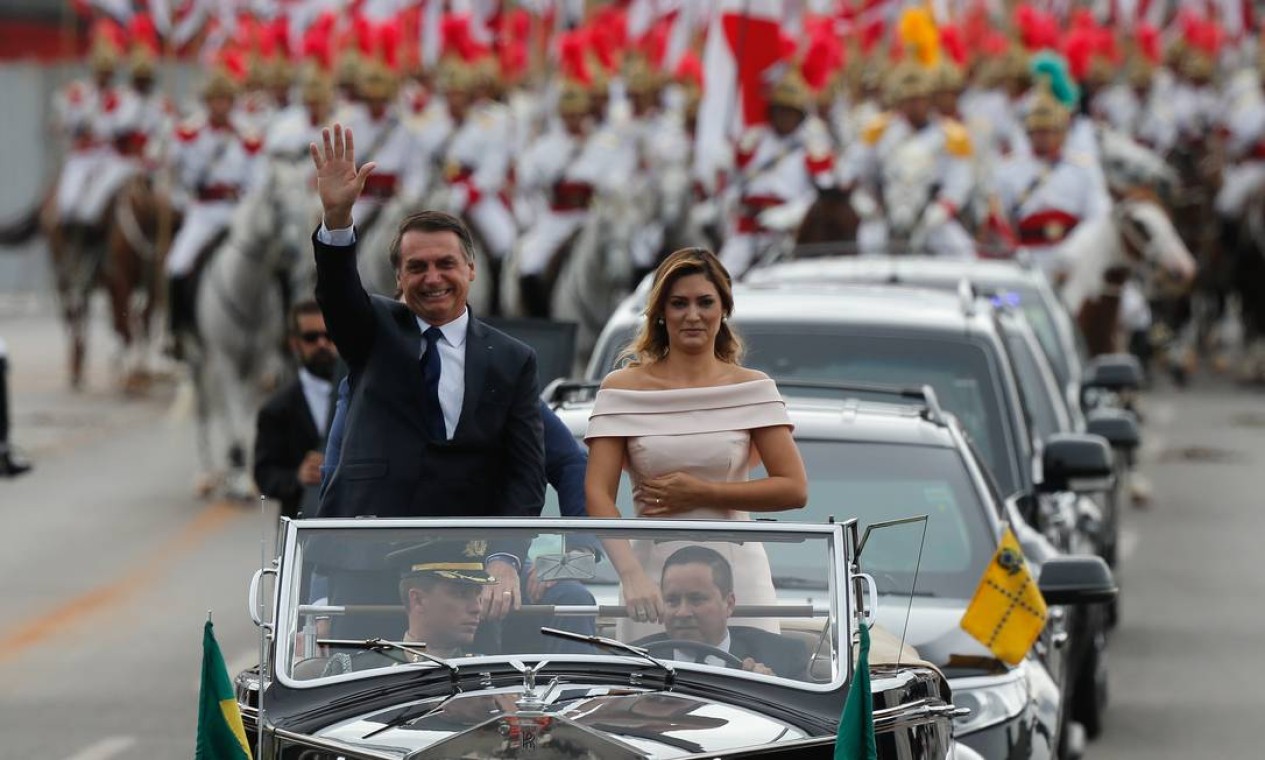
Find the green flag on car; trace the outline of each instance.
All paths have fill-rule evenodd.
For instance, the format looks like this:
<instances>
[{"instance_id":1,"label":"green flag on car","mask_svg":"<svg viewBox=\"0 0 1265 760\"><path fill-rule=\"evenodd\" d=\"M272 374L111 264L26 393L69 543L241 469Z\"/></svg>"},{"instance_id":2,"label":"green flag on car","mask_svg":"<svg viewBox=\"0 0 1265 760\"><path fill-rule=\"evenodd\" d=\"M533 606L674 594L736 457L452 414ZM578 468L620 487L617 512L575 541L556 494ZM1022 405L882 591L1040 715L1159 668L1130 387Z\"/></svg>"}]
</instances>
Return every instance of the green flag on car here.
<instances>
[{"instance_id":1,"label":"green flag on car","mask_svg":"<svg viewBox=\"0 0 1265 760\"><path fill-rule=\"evenodd\" d=\"M858 655L839 726L834 756L834 760L877 760L877 754L873 716L873 701L868 660L870 644L869 628L863 620L859 626L860 642Z\"/></svg>"},{"instance_id":2,"label":"green flag on car","mask_svg":"<svg viewBox=\"0 0 1265 760\"><path fill-rule=\"evenodd\" d=\"M250 760L251 756L241 716L224 660L213 633L213 624L209 619L204 626L203 651L195 759L200 760Z\"/></svg>"}]
</instances>

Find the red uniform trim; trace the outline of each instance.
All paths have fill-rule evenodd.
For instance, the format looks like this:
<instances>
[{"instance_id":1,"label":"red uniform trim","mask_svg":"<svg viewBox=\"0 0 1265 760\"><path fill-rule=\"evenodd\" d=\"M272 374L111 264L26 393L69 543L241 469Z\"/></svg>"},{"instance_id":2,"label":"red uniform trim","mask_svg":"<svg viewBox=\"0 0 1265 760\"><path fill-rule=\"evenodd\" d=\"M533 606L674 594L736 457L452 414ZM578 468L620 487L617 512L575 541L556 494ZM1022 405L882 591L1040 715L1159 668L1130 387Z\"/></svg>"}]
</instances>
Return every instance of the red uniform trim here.
<instances>
[{"instance_id":1,"label":"red uniform trim","mask_svg":"<svg viewBox=\"0 0 1265 760\"><path fill-rule=\"evenodd\" d=\"M766 209L780 205L786 202L782 197L771 195L750 195L741 197L739 216L737 222L738 232L749 234L760 232L764 229L758 220L758 215Z\"/></svg>"},{"instance_id":2,"label":"red uniform trim","mask_svg":"<svg viewBox=\"0 0 1265 760\"><path fill-rule=\"evenodd\" d=\"M1079 224L1079 218L1065 211L1051 209L1032 214L1020 220L1018 226L1018 234L1020 242L1026 245L1049 245L1062 241Z\"/></svg>"},{"instance_id":3,"label":"red uniform trim","mask_svg":"<svg viewBox=\"0 0 1265 760\"><path fill-rule=\"evenodd\" d=\"M591 202L594 191L593 186L588 183L563 180L554 184L553 188L551 208L555 211L570 211L587 209Z\"/></svg>"},{"instance_id":4,"label":"red uniform trim","mask_svg":"<svg viewBox=\"0 0 1265 760\"><path fill-rule=\"evenodd\" d=\"M368 197L387 199L395 195L398 184L397 176L393 174L385 174L373 173L367 177L362 194Z\"/></svg>"}]
</instances>

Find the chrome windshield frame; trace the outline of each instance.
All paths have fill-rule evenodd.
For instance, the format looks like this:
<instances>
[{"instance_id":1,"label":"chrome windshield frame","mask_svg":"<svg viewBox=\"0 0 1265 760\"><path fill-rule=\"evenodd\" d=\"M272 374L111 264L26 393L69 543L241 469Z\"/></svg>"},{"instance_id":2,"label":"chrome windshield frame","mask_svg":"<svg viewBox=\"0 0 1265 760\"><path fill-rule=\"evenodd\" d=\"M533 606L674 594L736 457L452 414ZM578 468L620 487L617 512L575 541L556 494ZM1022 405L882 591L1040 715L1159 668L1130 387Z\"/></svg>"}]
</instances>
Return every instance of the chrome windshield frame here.
<instances>
[{"instance_id":1,"label":"chrome windshield frame","mask_svg":"<svg viewBox=\"0 0 1265 760\"><path fill-rule=\"evenodd\" d=\"M794 523L777 521L525 518L504 519L474 518L452 519L420 518L331 519L287 520L282 521L283 544L273 614L277 632L269 645L273 681L289 689L303 690L378 677L389 671L381 669L347 673L325 678L297 680L291 676L293 657L298 628L299 574L294 571L301 565L301 536L316 530L496 529L541 531L558 530L612 533L628 533L696 531L798 535L825 539L830 565L827 575L830 617L834 629L831 636L835 666L834 676L828 683L814 683L698 663L672 662L678 673L696 671L777 684L805 691L823 693L835 692L847 685L853 672L853 646L857 614L850 573L854 549L846 531L855 529L855 520L826 523ZM465 673L477 673L487 665L509 661L536 662L546 659L561 665L598 661L644 668L645 660L631 656L601 653L581 655L537 654L518 653L510 655L484 655L454 660ZM400 667L430 669L439 667L428 663L411 663Z\"/></svg>"}]
</instances>

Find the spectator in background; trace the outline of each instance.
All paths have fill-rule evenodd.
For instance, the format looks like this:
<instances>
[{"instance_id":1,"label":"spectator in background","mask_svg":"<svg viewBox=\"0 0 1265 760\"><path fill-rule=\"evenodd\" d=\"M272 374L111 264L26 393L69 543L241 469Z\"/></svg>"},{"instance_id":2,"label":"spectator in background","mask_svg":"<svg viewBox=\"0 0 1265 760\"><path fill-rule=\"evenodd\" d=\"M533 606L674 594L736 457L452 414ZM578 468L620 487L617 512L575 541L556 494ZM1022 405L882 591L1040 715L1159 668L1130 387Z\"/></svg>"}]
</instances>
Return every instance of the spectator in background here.
<instances>
[{"instance_id":1,"label":"spectator in background","mask_svg":"<svg viewBox=\"0 0 1265 760\"><path fill-rule=\"evenodd\" d=\"M281 501L281 515L293 518L303 514L314 515L322 476L323 450L334 406L333 391L339 368L338 352L330 339L320 307L312 299L295 304L289 315L289 344L300 368L296 379L276 392L261 409L257 419L254 476L260 491L267 496Z\"/></svg>"},{"instance_id":2,"label":"spectator in background","mask_svg":"<svg viewBox=\"0 0 1265 760\"><path fill-rule=\"evenodd\" d=\"M7 379L8 364L7 359L7 351L4 341L0 338L0 477L15 477L30 471L31 465L14 454L9 443L9 401Z\"/></svg>"}]
</instances>

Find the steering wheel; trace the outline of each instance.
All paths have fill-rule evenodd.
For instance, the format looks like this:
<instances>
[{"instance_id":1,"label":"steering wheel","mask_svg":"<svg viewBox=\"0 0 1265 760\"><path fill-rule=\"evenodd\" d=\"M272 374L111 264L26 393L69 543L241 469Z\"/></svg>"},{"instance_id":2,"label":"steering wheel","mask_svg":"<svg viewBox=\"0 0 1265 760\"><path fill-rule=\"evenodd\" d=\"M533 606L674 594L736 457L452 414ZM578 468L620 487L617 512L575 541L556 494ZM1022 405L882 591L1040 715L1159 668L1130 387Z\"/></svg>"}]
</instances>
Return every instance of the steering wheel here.
<instances>
[{"instance_id":1,"label":"steering wheel","mask_svg":"<svg viewBox=\"0 0 1265 760\"><path fill-rule=\"evenodd\" d=\"M674 659L676 650L692 652L698 661L709 656L714 656L722 659L727 667L742 669L743 661L725 650L698 641L669 639L654 642L643 646L650 654L655 655L656 651L663 652L656 656L668 659Z\"/></svg>"}]
</instances>

